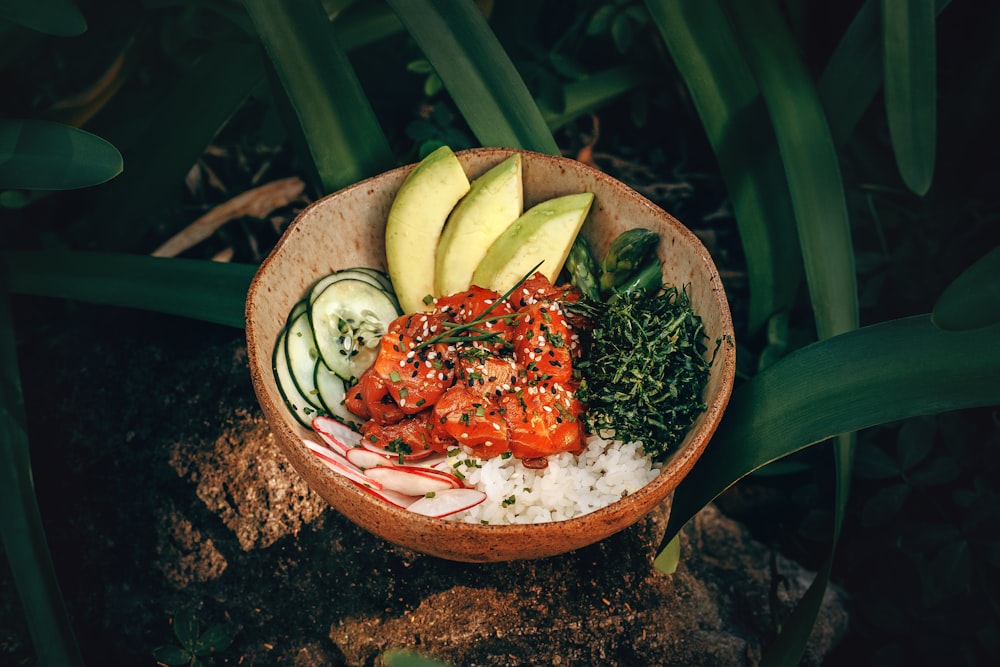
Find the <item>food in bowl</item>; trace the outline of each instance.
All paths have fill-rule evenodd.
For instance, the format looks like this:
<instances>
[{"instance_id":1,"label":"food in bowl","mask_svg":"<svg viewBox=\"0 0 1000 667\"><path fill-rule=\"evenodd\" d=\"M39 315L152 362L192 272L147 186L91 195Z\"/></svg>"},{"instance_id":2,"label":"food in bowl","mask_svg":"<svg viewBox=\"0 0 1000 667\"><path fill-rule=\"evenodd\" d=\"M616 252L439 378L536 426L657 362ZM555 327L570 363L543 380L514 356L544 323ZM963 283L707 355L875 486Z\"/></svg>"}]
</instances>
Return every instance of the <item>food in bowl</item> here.
<instances>
[{"instance_id":1,"label":"food in bowl","mask_svg":"<svg viewBox=\"0 0 1000 667\"><path fill-rule=\"evenodd\" d=\"M275 346L275 376L292 413L321 437L305 445L328 466L381 500L414 512L472 523L532 523L565 520L591 512L638 490L657 475L660 464L705 406L701 398L710 363L704 357L704 331L683 290L662 284L662 266L655 252L659 236L648 229L630 230L616 238L601 262L597 262L578 233L593 200L592 193L576 193L546 200L522 213L520 204L492 207L515 219L489 226L490 242L453 243L453 213L473 207L464 197L488 198L476 184L494 173L490 170L469 187L451 184L446 202L419 208L420 179L441 171L455 155L439 150L413 171L398 193L385 230L389 275L364 267L339 271L316 282L293 308ZM476 248L480 258L469 274L467 288L452 294L435 294L443 255ZM417 247L432 248L432 256L403 261L401 248L409 232L420 234ZM437 229L437 245L427 243L427 229ZM460 179L453 165L444 172L450 180ZM398 298L396 287L406 283L405 298ZM512 158L496 167L511 171ZM496 190L502 198L510 197L510 188Z\"/></svg>"}]
</instances>

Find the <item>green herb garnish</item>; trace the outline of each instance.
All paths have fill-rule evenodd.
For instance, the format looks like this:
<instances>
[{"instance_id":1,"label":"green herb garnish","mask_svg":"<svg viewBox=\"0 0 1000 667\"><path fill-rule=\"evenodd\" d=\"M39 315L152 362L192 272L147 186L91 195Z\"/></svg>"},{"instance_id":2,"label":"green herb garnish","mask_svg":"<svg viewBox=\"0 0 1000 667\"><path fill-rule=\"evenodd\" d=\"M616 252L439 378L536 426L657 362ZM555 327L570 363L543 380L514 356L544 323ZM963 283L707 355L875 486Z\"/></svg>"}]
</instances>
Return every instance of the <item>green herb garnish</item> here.
<instances>
[{"instance_id":1,"label":"green herb garnish","mask_svg":"<svg viewBox=\"0 0 1000 667\"><path fill-rule=\"evenodd\" d=\"M443 342L451 343L470 342L474 340L493 342L502 340L501 334L494 332L486 332L478 328L480 324L501 319L513 317L509 314L499 315L491 315L497 306L505 301L529 278L536 272L543 262L539 262L502 295L491 304L477 317L465 324L447 323L445 327L447 331L420 343L413 349L418 350L436 343ZM469 330L473 330L473 335L464 334Z\"/></svg>"},{"instance_id":2,"label":"green herb garnish","mask_svg":"<svg viewBox=\"0 0 1000 667\"><path fill-rule=\"evenodd\" d=\"M671 286L654 295L634 292L616 294L603 303L588 301L571 305L588 316L594 324L589 354L576 365L583 377L577 395L587 406L585 417L589 431L600 434L613 434L614 439L626 442L641 441L646 452L656 460L663 459L681 443L694 420L705 409L702 394L711 363L705 356L705 334L701 318L693 311L687 292Z\"/></svg>"}]
</instances>

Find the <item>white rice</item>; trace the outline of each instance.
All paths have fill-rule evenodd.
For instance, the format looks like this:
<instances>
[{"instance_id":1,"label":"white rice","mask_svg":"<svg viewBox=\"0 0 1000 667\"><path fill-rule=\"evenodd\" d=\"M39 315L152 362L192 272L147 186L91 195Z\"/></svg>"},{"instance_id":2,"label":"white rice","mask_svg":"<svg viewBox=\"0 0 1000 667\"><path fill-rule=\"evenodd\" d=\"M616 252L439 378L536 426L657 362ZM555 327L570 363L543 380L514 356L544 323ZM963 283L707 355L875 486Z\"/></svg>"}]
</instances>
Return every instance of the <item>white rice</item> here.
<instances>
[{"instance_id":1,"label":"white rice","mask_svg":"<svg viewBox=\"0 0 1000 667\"><path fill-rule=\"evenodd\" d=\"M621 443L590 436L584 451L578 455L563 453L548 457L548 466L543 469L526 468L520 459L498 457L482 460L471 457L461 450L455 450L448 456L448 469L461 473L467 483L485 492L488 499L474 507L448 518L469 523L510 524L538 523L565 520L592 512L635 492L659 474L659 468L643 451L640 443Z\"/></svg>"}]
</instances>

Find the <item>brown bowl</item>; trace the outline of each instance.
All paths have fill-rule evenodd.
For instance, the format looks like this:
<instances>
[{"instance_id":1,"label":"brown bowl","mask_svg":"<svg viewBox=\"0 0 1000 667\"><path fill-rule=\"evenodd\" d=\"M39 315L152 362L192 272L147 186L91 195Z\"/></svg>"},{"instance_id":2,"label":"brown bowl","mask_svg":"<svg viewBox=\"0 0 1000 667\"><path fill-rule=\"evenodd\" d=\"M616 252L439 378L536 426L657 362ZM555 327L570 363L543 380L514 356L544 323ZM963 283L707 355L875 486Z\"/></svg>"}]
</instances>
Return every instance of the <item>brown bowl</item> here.
<instances>
[{"instance_id":1,"label":"brown bowl","mask_svg":"<svg viewBox=\"0 0 1000 667\"><path fill-rule=\"evenodd\" d=\"M308 484L343 515L369 531L393 543L436 557L469 562L484 562L547 557L590 545L630 526L667 498L696 462L717 427L730 396L735 374L735 352L731 315L719 274L706 248L684 225L629 187L598 170L571 159L522 151L525 209L550 197L585 191L593 192L597 197L582 231L598 256L602 256L612 239L627 228L647 227L661 234L659 252L666 284L688 285L694 309L702 317L711 349L718 338L723 341L712 366L705 393L706 411L698 418L678 450L666 460L659 475L642 489L604 508L571 520L529 525L481 525L415 515L377 499L326 468L300 442L308 433L285 407L272 371L272 350L291 308L317 279L333 271L362 265L385 270L384 227L393 197L413 165L397 168L346 188L314 202L296 218L261 265L250 286L246 307L246 332L251 375L257 397L284 453ZM456 153L471 180L515 152L510 149L480 148Z\"/></svg>"}]
</instances>

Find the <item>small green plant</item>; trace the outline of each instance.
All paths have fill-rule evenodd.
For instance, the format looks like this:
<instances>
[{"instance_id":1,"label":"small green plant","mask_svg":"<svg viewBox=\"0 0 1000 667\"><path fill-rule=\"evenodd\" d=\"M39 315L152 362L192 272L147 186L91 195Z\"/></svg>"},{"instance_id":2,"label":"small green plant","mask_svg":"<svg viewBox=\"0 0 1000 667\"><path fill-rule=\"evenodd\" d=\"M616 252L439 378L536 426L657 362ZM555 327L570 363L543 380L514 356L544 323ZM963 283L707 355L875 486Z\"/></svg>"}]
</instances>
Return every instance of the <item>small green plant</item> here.
<instances>
[{"instance_id":1,"label":"small green plant","mask_svg":"<svg viewBox=\"0 0 1000 667\"><path fill-rule=\"evenodd\" d=\"M198 621L190 610L182 610L175 615L172 622L174 633L179 645L164 645L153 650L153 654L158 664L174 666L185 665L196 667L206 665L204 658L223 651L230 646L239 630L234 624L227 622L210 625L203 633Z\"/></svg>"}]
</instances>

